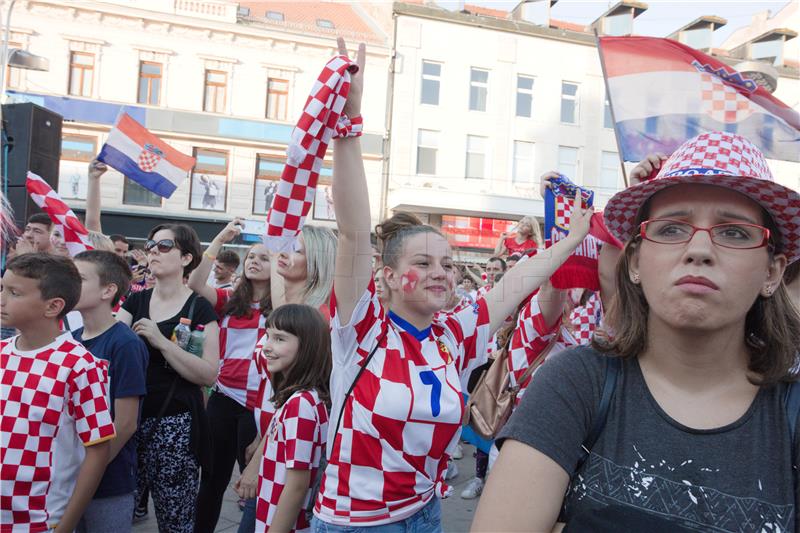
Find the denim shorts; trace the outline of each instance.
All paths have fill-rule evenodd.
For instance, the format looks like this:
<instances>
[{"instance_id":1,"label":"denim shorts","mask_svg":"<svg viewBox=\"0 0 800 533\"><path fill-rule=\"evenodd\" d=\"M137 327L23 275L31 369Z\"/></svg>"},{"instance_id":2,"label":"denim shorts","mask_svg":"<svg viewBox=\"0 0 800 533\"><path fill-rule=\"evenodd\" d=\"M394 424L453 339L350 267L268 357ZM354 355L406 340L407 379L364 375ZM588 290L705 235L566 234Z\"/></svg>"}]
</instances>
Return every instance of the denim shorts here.
<instances>
[{"instance_id":1,"label":"denim shorts","mask_svg":"<svg viewBox=\"0 0 800 533\"><path fill-rule=\"evenodd\" d=\"M441 522L441 510L440 499L434 495L426 505L414 514L404 520L376 526L338 525L327 523L314 517L311 524L311 533L442 533Z\"/></svg>"}]
</instances>

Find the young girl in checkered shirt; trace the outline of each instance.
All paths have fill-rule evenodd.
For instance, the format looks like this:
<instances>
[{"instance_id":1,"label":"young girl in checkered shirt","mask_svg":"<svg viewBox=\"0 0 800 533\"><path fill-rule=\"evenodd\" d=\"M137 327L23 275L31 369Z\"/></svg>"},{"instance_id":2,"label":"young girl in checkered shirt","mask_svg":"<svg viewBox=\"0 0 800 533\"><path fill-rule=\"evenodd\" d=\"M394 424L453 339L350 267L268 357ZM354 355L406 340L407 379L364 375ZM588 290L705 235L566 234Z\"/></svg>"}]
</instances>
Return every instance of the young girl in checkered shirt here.
<instances>
[{"instance_id":1,"label":"young girl in checkered shirt","mask_svg":"<svg viewBox=\"0 0 800 533\"><path fill-rule=\"evenodd\" d=\"M331 367L330 336L327 324L320 312L308 305L287 304L273 311L268 318L262 351L271 379L273 390L272 400L276 410L266 431L266 441L259 470L258 497L256 508L256 531L309 531L310 525L305 510L311 497L321 458L325 452L328 419L329 381Z\"/></svg>"},{"instance_id":2,"label":"young girl in checkered shirt","mask_svg":"<svg viewBox=\"0 0 800 533\"><path fill-rule=\"evenodd\" d=\"M358 136L335 140L333 194L339 231L334 294L331 298L332 390L332 421L342 412L341 428L328 436L330 452L314 511L317 531L338 532L372 525L375 532L403 528L421 533L442 531L438 499L450 493L443 479L448 459L458 443L463 407L461 393L472 370L486 361L490 337L519 304L555 271L588 233L590 213L582 208L578 194L569 236L542 253L507 272L502 280L471 306L453 314L436 314L446 306L455 281L455 267L449 242L437 229L406 218L394 217L376 228L382 244L382 262L389 300L385 306L378 300L372 276L372 263L370 203ZM352 120L360 114L365 50L361 44L357 60L359 71L353 75L344 114ZM345 43L340 39L340 53L346 55ZM346 394L355 381L352 394Z\"/></svg>"}]
</instances>

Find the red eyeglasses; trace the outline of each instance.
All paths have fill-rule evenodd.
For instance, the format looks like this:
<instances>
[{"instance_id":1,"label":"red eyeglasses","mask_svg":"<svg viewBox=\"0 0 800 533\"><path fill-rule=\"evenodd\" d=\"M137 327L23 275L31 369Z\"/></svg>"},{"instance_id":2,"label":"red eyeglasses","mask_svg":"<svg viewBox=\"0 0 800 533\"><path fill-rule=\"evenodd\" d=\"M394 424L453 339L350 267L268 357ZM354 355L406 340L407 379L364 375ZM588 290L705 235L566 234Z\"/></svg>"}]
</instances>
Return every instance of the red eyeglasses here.
<instances>
[{"instance_id":1,"label":"red eyeglasses","mask_svg":"<svg viewBox=\"0 0 800 533\"><path fill-rule=\"evenodd\" d=\"M712 242L721 247L737 249L751 249L763 247L769 245L770 229L758 225L746 223L727 223L714 225L708 228L698 227L684 221L668 219L653 219L642 222L640 226L640 236L649 241L662 244L681 244L689 242L698 231L707 231Z\"/></svg>"}]
</instances>

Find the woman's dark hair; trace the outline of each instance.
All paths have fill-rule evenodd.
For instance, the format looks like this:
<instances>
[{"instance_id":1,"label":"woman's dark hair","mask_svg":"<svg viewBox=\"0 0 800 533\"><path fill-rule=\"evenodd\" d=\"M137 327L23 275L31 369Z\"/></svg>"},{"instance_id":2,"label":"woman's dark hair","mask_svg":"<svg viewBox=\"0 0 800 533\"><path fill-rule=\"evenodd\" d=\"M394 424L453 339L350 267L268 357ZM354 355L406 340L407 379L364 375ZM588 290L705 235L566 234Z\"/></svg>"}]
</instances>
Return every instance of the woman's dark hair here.
<instances>
[{"instance_id":1,"label":"woman's dark hair","mask_svg":"<svg viewBox=\"0 0 800 533\"><path fill-rule=\"evenodd\" d=\"M375 232L378 239L383 264L390 267L396 267L398 260L403 252L403 243L407 238L420 233L434 233L442 236L441 232L433 227L422 223L415 215L405 212L397 212L393 216L379 224L375 228Z\"/></svg>"},{"instance_id":2,"label":"woman's dark hair","mask_svg":"<svg viewBox=\"0 0 800 533\"><path fill-rule=\"evenodd\" d=\"M746 315L745 324L745 341L749 354L748 369L759 377L750 381L755 385L768 386L779 382L796 380L800 375L794 368L796 364L797 351L800 344L800 315L793 305L784 283L779 283L776 291L768 298L759 295ZM632 282L629 274L631 259L641 245L641 238L637 234L626 244L616 270L617 292L604 318L605 327L595 334L592 344L599 351L624 357L636 357L647 349L648 320L649 306L641 286ZM763 215L764 224L774 236L779 237L779 231L770 216L764 210ZM637 216L636 227L647 218L649 211L648 201Z\"/></svg>"},{"instance_id":3,"label":"woman's dark hair","mask_svg":"<svg viewBox=\"0 0 800 533\"><path fill-rule=\"evenodd\" d=\"M318 310L310 306L299 304L287 304L274 309L267 319L267 327L289 333L297 337L299 341L298 351L294 362L288 370L272 374L271 381L274 391L271 400L278 409L296 392L307 390L316 390L321 401L330 406L329 383L332 365L331 342L328 324Z\"/></svg>"},{"instance_id":4,"label":"woman's dark hair","mask_svg":"<svg viewBox=\"0 0 800 533\"><path fill-rule=\"evenodd\" d=\"M192 259L189 264L184 267L183 272L184 277L188 276L200 263L202 254L202 250L199 238L196 232L192 227L182 224L160 224L151 229L147 238L151 240L157 232L163 230L168 230L173 233L175 242L182 255L191 255Z\"/></svg>"},{"instance_id":5,"label":"woman's dark hair","mask_svg":"<svg viewBox=\"0 0 800 533\"><path fill-rule=\"evenodd\" d=\"M228 300L223 307L222 314L240 317L249 316L255 291L251 280L247 278L246 273L243 272L231 294ZM264 295L259 301L259 310L262 315L268 316L272 310L271 291L269 280L267 283L267 289ZM250 254L255 245L249 248L245 257Z\"/></svg>"}]
</instances>

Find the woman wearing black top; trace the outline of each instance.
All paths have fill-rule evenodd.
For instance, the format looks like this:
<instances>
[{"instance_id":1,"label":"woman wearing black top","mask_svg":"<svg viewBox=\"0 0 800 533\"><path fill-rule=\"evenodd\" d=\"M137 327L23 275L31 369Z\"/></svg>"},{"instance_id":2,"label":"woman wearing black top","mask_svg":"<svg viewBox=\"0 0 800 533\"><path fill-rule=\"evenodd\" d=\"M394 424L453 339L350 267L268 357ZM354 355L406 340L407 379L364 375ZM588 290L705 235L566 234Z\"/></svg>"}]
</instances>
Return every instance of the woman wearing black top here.
<instances>
[{"instance_id":1,"label":"woman wearing black top","mask_svg":"<svg viewBox=\"0 0 800 533\"><path fill-rule=\"evenodd\" d=\"M150 359L147 375L147 394L142 405L142 419L138 436L138 469L137 504L144 488L148 486L153 496L159 530L172 533L193 531L195 502L199 486L200 467L206 465L209 454L209 438L200 385L212 385L216 378L219 354L217 317L210 303L186 287L183 280L199 263L201 255L200 242L194 230L186 225L164 224L152 229L145 247L149 257L149 267L156 280L155 288L132 294L117 315L120 321L129 325L143 338L149 351ZM180 349L170 338L181 318L191 318L192 331L202 324L206 328L202 358Z\"/></svg>"}]
</instances>

